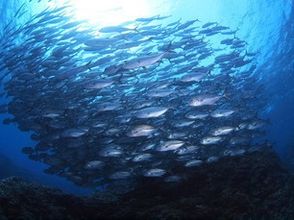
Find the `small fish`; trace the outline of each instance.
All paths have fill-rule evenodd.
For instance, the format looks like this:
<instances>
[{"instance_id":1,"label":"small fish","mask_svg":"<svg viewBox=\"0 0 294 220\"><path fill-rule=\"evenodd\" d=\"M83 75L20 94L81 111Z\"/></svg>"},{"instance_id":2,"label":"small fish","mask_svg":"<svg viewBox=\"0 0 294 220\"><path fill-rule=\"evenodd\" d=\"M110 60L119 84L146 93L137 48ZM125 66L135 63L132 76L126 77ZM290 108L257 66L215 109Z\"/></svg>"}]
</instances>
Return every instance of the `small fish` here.
<instances>
[{"instance_id":1,"label":"small fish","mask_svg":"<svg viewBox=\"0 0 294 220\"><path fill-rule=\"evenodd\" d=\"M222 141L223 139L220 137L216 137L212 136L210 137L206 137L202 139L200 143L204 145L209 145L216 144Z\"/></svg>"},{"instance_id":2,"label":"small fish","mask_svg":"<svg viewBox=\"0 0 294 220\"><path fill-rule=\"evenodd\" d=\"M143 153L145 154L140 154L136 156L131 160L134 162L138 162L147 161L151 159L152 157L152 155L148 153Z\"/></svg>"},{"instance_id":3,"label":"small fish","mask_svg":"<svg viewBox=\"0 0 294 220\"><path fill-rule=\"evenodd\" d=\"M118 157L123 154L123 153L119 146L111 146L107 147L103 149L99 152L99 155L103 157Z\"/></svg>"},{"instance_id":4,"label":"small fish","mask_svg":"<svg viewBox=\"0 0 294 220\"><path fill-rule=\"evenodd\" d=\"M100 33L119 33L131 31L137 31L137 28L132 29L119 26L111 26L107 27L104 27L99 30Z\"/></svg>"},{"instance_id":5,"label":"small fish","mask_svg":"<svg viewBox=\"0 0 294 220\"><path fill-rule=\"evenodd\" d=\"M164 114L168 111L168 108L164 107L149 107L145 108L138 110L135 114L136 117L139 118L144 119L151 118L155 118L159 117Z\"/></svg>"},{"instance_id":6,"label":"small fish","mask_svg":"<svg viewBox=\"0 0 294 220\"><path fill-rule=\"evenodd\" d=\"M80 137L84 135L88 132L89 129L85 128L73 128L65 130L62 134L63 137L72 138L76 138Z\"/></svg>"},{"instance_id":7,"label":"small fish","mask_svg":"<svg viewBox=\"0 0 294 220\"><path fill-rule=\"evenodd\" d=\"M167 56L168 53L167 52L163 52L161 53L152 55L144 57L140 57L132 60L127 61L126 60L122 66L123 69L128 70L136 69L142 67L147 67L157 63L163 59L163 58Z\"/></svg>"},{"instance_id":8,"label":"small fish","mask_svg":"<svg viewBox=\"0 0 294 220\"><path fill-rule=\"evenodd\" d=\"M219 23L215 22L209 22L205 24L201 27L204 28L206 28L212 26L212 25L216 25Z\"/></svg>"},{"instance_id":9,"label":"small fish","mask_svg":"<svg viewBox=\"0 0 294 220\"><path fill-rule=\"evenodd\" d=\"M234 150L228 150L224 151L224 156L236 156L243 155L246 151L243 149L238 149Z\"/></svg>"},{"instance_id":10,"label":"small fish","mask_svg":"<svg viewBox=\"0 0 294 220\"><path fill-rule=\"evenodd\" d=\"M215 118L228 117L232 115L235 111L234 110L226 109L218 109L214 111L210 114L211 116L211 117Z\"/></svg>"},{"instance_id":11,"label":"small fish","mask_svg":"<svg viewBox=\"0 0 294 220\"><path fill-rule=\"evenodd\" d=\"M141 125L134 127L127 135L130 137L138 137L149 136L153 134L156 130L154 127L147 125Z\"/></svg>"},{"instance_id":12,"label":"small fish","mask_svg":"<svg viewBox=\"0 0 294 220\"><path fill-rule=\"evenodd\" d=\"M261 120L255 120L257 121L250 122L247 127L248 130L255 130L263 127L267 124L263 121Z\"/></svg>"},{"instance_id":13,"label":"small fish","mask_svg":"<svg viewBox=\"0 0 294 220\"><path fill-rule=\"evenodd\" d=\"M97 80L94 82L92 82L86 85L85 88L88 89L100 89L105 88L112 85L115 82L111 80Z\"/></svg>"},{"instance_id":14,"label":"small fish","mask_svg":"<svg viewBox=\"0 0 294 220\"><path fill-rule=\"evenodd\" d=\"M201 120L206 118L210 115L208 113L194 112L190 112L186 114L185 117L192 120L200 119Z\"/></svg>"},{"instance_id":15,"label":"small fish","mask_svg":"<svg viewBox=\"0 0 294 220\"><path fill-rule=\"evenodd\" d=\"M215 162L219 160L219 157L213 156L212 156L208 158L207 161L208 163L212 163Z\"/></svg>"},{"instance_id":16,"label":"small fish","mask_svg":"<svg viewBox=\"0 0 294 220\"><path fill-rule=\"evenodd\" d=\"M233 132L235 129L234 127L226 126L222 126L224 127L220 127L215 129L210 132L211 135L214 136L220 136L227 135Z\"/></svg>"},{"instance_id":17,"label":"small fish","mask_svg":"<svg viewBox=\"0 0 294 220\"><path fill-rule=\"evenodd\" d=\"M193 124L194 122L195 121L187 120L183 120L179 121L173 124L174 127L179 128L187 127Z\"/></svg>"},{"instance_id":18,"label":"small fish","mask_svg":"<svg viewBox=\"0 0 294 220\"><path fill-rule=\"evenodd\" d=\"M185 167L192 167L199 166L204 163L203 162L202 160L192 160L190 161L189 161L185 163Z\"/></svg>"},{"instance_id":19,"label":"small fish","mask_svg":"<svg viewBox=\"0 0 294 220\"><path fill-rule=\"evenodd\" d=\"M195 73L191 73L186 75L181 78L181 81L184 82L199 82L208 74L206 73L197 72Z\"/></svg>"},{"instance_id":20,"label":"small fish","mask_svg":"<svg viewBox=\"0 0 294 220\"><path fill-rule=\"evenodd\" d=\"M85 166L85 169L90 170L96 170L102 168L104 164L102 161L95 160L93 161L88 162Z\"/></svg>"},{"instance_id":21,"label":"small fish","mask_svg":"<svg viewBox=\"0 0 294 220\"><path fill-rule=\"evenodd\" d=\"M222 98L221 96L211 95L200 95L196 97L195 97L191 100L189 105L193 107L196 107L208 105L215 105L217 101L218 101Z\"/></svg>"},{"instance_id":22,"label":"small fish","mask_svg":"<svg viewBox=\"0 0 294 220\"><path fill-rule=\"evenodd\" d=\"M145 177L160 177L166 174L166 171L162 169L156 168L155 169L151 169L146 171L144 174Z\"/></svg>"},{"instance_id":23,"label":"small fish","mask_svg":"<svg viewBox=\"0 0 294 220\"><path fill-rule=\"evenodd\" d=\"M118 110L116 109L120 108L121 105L119 103L111 102L104 102L106 103L99 104L97 110L97 112L102 112L111 111Z\"/></svg>"},{"instance_id":24,"label":"small fish","mask_svg":"<svg viewBox=\"0 0 294 220\"><path fill-rule=\"evenodd\" d=\"M131 173L127 171L120 171L115 173L114 173L108 178L115 180L121 179L125 179L131 176Z\"/></svg>"},{"instance_id":25,"label":"small fish","mask_svg":"<svg viewBox=\"0 0 294 220\"><path fill-rule=\"evenodd\" d=\"M170 141L166 141L161 143L161 145L156 149L159 151L171 151L179 149L179 148L185 144L183 141L176 140L172 140Z\"/></svg>"},{"instance_id":26,"label":"small fish","mask_svg":"<svg viewBox=\"0 0 294 220\"><path fill-rule=\"evenodd\" d=\"M46 110L42 116L45 118L56 118L61 116L63 112L59 110Z\"/></svg>"},{"instance_id":27,"label":"small fish","mask_svg":"<svg viewBox=\"0 0 294 220\"><path fill-rule=\"evenodd\" d=\"M181 148L176 151L178 155L193 154L199 151L200 147L198 146L189 146Z\"/></svg>"}]
</instances>

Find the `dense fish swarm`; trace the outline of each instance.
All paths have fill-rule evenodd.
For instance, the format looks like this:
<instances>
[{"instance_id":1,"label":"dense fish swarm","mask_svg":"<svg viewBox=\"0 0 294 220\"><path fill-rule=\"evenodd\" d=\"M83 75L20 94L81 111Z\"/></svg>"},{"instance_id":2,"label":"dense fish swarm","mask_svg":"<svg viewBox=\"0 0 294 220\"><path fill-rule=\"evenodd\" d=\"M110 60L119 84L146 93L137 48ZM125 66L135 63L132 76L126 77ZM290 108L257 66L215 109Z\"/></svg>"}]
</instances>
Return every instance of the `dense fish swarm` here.
<instances>
[{"instance_id":1,"label":"dense fish swarm","mask_svg":"<svg viewBox=\"0 0 294 220\"><path fill-rule=\"evenodd\" d=\"M23 152L29 155L29 158L46 163L49 167L46 172L63 176L80 185L93 186L119 180L133 180L138 177L151 178L160 178L168 182L176 182L186 177L192 168L217 161L220 157L240 155L257 147L256 140L264 135L263 128L267 121L257 118L258 111L264 104L261 97L262 87L259 83L256 74L255 54L247 51L245 42L236 36L236 32L214 22L203 24L199 20L183 21L171 21L171 17L155 16L148 18L140 18L118 26L95 28L87 26L86 22L73 20L71 15L66 12L69 8L47 9L31 18L23 25L16 28L7 28L1 40L0 62L1 78L8 104L1 106L2 113L8 112L14 117L3 120L5 124L16 123L20 130L31 132L31 138L36 141L36 146L23 148Z\"/></svg>"}]
</instances>

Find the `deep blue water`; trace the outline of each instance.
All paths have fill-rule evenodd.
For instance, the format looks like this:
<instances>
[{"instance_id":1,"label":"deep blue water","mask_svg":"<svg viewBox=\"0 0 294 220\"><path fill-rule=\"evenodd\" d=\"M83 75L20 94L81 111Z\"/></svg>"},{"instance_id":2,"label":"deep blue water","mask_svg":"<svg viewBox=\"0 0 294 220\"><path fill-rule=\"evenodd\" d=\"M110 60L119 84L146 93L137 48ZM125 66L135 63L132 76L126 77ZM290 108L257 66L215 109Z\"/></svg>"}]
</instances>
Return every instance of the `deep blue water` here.
<instances>
[{"instance_id":1,"label":"deep blue water","mask_svg":"<svg viewBox=\"0 0 294 220\"><path fill-rule=\"evenodd\" d=\"M256 56L258 63L258 69L257 71L260 75L260 80L264 83L265 87L267 102L265 109L260 110L263 116L271 119L271 124L268 130L267 138L274 144L274 148L285 162L291 165L291 160L294 156L294 40L294 6L291 0L221 0L223 1L209 0L205 1L199 0L164 0L158 1L154 0L150 1L146 1L150 8L146 15L154 15L159 14L172 15L174 20L181 18L185 20L198 18L202 22L216 21L223 25L228 26L233 30L238 29L237 35L248 43L247 50L259 52ZM10 159L17 175L21 169L24 177L49 185L59 187L68 192L82 193L86 191L61 178L50 175L44 174L43 171L46 166L42 163L31 161L21 152L21 148L25 146L29 146L33 144L28 133L23 133L16 128L18 127L11 125L0 125L0 154ZM36 0L28 3L28 0L13 0L9 1L5 0L0 0L0 28L3 28L23 2L27 2L27 15L21 18L23 20L31 14L41 10L46 7L47 1L41 1L40 3ZM0 167L0 178L1 172L9 168L7 167ZM4 119L6 115L1 115L0 120ZM13 20L13 22L24 22L21 20ZM100 18L99 23L104 21Z\"/></svg>"}]
</instances>

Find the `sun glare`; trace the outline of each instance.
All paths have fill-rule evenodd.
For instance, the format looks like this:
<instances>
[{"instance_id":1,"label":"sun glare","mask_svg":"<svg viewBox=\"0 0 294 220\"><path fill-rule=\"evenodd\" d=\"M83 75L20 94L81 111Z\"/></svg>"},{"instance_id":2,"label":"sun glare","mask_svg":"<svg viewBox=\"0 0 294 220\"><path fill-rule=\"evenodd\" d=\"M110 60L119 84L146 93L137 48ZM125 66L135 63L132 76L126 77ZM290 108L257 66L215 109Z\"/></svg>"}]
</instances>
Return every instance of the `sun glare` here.
<instances>
[{"instance_id":1,"label":"sun glare","mask_svg":"<svg viewBox=\"0 0 294 220\"><path fill-rule=\"evenodd\" d=\"M151 16L151 7L147 0L68 0L67 3L73 6L75 18L81 20L86 20L92 25L104 26L117 25L122 23L128 21L135 19L139 17L144 17ZM54 4L56 5L57 0Z\"/></svg>"}]
</instances>

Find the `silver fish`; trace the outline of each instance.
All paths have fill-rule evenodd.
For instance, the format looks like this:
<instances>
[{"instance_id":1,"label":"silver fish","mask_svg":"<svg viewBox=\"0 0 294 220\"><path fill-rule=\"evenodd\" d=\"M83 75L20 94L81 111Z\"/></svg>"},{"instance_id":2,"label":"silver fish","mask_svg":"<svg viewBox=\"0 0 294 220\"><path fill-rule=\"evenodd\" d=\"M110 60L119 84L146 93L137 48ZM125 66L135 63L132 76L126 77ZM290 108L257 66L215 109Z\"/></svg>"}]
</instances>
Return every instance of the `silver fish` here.
<instances>
[{"instance_id":1,"label":"silver fish","mask_svg":"<svg viewBox=\"0 0 294 220\"><path fill-rule=\"evenodd\" d=\"M120 171L113 173L110 177L110 179L118 180L119 179L123 179L127 178L131 176L131 173L127 171Z\"/></svg>"},{"instance_id":2,"label":"silver fish","mask_svg":"<svg viewBox=\"0 0 294 220\"><path fill-rule=\"evenodd\" d=\"M223 139L221 137L217 137L213 136L211 137L206 137L202 139L200 143L204 145L207 145L216 144L222 141Z\"/></svg>"},{"instance_id":3,"label":"silver fish","mask_svg":"<svg viewBox=\"0 0 294 220\"><path fill-rule=\"evenodd\" d=\"M151 159L152 157L152 155L148 153L143 153L145 154L141 154L134 157L132 161L134 162L138 162L147 161Z\"/></svg>"},{"instance_id":4,"label":"silver fish","mask_svg":"<svg viewBox=\"0 0 294 220\"><path fill-rule=\"evenodd\" d=\"M192 160L185 163L185 167L190 167L201 166L199 165L203 164L203 161L201 160L194 159L196 160Z\"/></svg>"},{"instance_id":5,"label":"silver fish","mask_svg":"<svg viewBox=\"0 0 294 220\"><path fill-rule=\"evenodd\" d=\"M147 67L159 62L160 61L167 55L167 52L163 52L163 53L156 54L144 57L140 57L132 60L126 61L125 62L122 67L124 69L129 70L136 69L142 67Z\"/></svg>"},{"instance_id":6,"label":"silver fish","mask_svg":"<svg viewBox=\"0 0 294 220\"><path fill-rule=\"evenodd\" d=\"M148 107L146 108L145 108L138 110L135 114L136 117L139 118L145 119L148 118L156 118L162 115L167 112L168 108L164 107Z\"/></svg>"},{"instance_id":7,"label":"silver fish","mask_svg":"<svg viewBox=\"0 0 294 220\"><path fill-rule=\"evenodd\" d=\"M190 106L195 107L197 107L207 105L215 105L217 101L218 101L222 98L221 96L213 95L200 95L198 96L193 98L190 102Z\"/></svg>"},{"instance_id":8,"label":"silver fish","mask_svg":"<svg viewBox=\"0 0 294 220\"><path fill-rule=\"evenodd\" d=\"M215 162L219 160L219 157L213 156L212 156L208 158L207 161L208 163L212 163Z\"/></svg>"},{"instance_id":9,"label":"silver fish","mask_svg":"<svg viewBox=\"0 0 294 220\"><path fill-rule=\"evenodd\" d=\"M86 128L73 128L65 130L62 134L63 137L73 138L77 138L82 136L86 134L88 131L88 129Z\"/></svg>"},{"instance_id":10,"label":"silver fish","mask_svg":"<svg viewBox=\"0 0 294 220\"><path fill-rule=\"evenodd\" d=\"M117 157L123 154L123 153L119 146L111 146L107 147L103 149L99 152L99 155L103 157Z\"/></svg>"},{"instance_id":11,"label":"silver fish","mask_svg":"<svg viewBox=\"0 0 294 220\"><path fill-rule=\"evenodd\" d=\"M181 78L181 81L184 82L198 82L202 80L207 74L208 73L195 72L197 73L191 73L186 75Z\"/></svg>"},{"instance_id":12,"label":"silver fish","mask_svg":"<svg viewBox=\"0 0 294 220\"><path fill-rule=\"evenodd\" d=\"M141 125L134 127L127 135L130 137L138 137L149 136L153 134L156 130L155 128L149 125Z\"/></svg>"},{"instance_id":13,"label":"silver fish","mask_svg":"<svg viewBox=\"0 0 294 220\"><path fill-rule=\"evenodd\" d=\"M90 83L85 86L86 89L100 89L105 88L113 84L115 82L111 80L97 80L97 81Z\"/></svg>"},{"instance_id":14,"label":"silver fish","mask_svg":"<svg viewBox=\"0 0 294 220\"><path fill-rule=\"evenodd\" d=\"M214 111L210 114L211 116L211 117L215 118L228 117L232 115L235 111L234 110L226 109L218 109Z\"/></svg>"},{"instance_id":15,"label":"silver fish","mask_svg":"<svg viewBox=\"0 0 294 220\"><path fill-rule=\"evenodd\" d=\"M95 161L90 161L85 165L85 169L90 170L96 170L102 168L104 164L103 162L98 160L93 160Z\"/></svg>"},{"instance_id":16,"label":"silver fish","mask_svg":"<svg viewBox=\"0 0 294 220\"><path fill-rule=\"evenodd\" d=\"M217 136L227 135L231 133L236 129L234 127L226 126L222 126L224 127L220 127L215 129L210 132L212 134L210 135Z\"/></svg>"},{"instance_id":17,"label":"silver fish","mask_svg":"<svg viewBox=\"0 0 294 220\"><path fill-rule=\"evenodd\" d=\"M160 177L166 174L166 171L162 169L156 168L148 170L144 173L145 178L146 177Z\"/></svg>"},{"instance_id":18,"label":"silver fish","mask_svg":"<svg viewBox=\"0 0 294 220\"><path fill-rule=\"evenodd\" d=\"M159 151L170 151L179 149L179 148L185 144L185 142L178 140L170 140L172 141L167 141L162 143L157 149Z\"/></svg>"}]
</instances>

